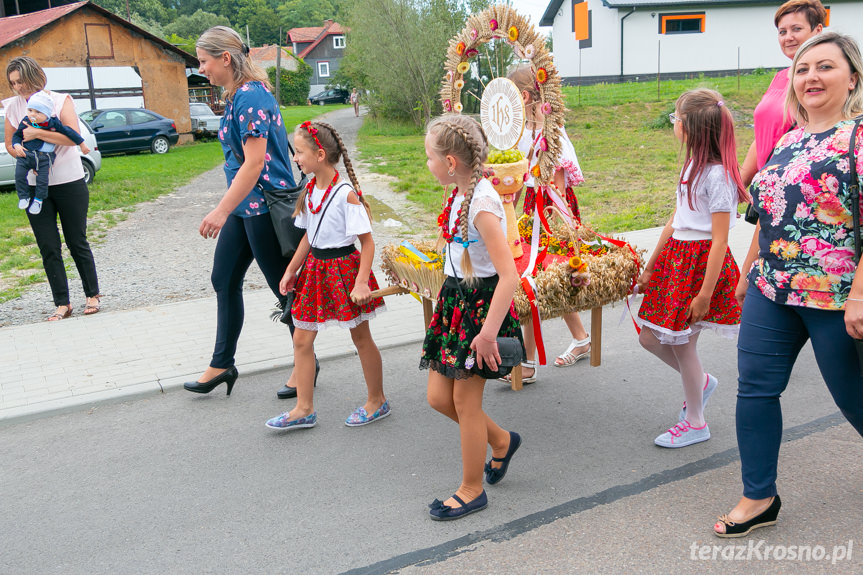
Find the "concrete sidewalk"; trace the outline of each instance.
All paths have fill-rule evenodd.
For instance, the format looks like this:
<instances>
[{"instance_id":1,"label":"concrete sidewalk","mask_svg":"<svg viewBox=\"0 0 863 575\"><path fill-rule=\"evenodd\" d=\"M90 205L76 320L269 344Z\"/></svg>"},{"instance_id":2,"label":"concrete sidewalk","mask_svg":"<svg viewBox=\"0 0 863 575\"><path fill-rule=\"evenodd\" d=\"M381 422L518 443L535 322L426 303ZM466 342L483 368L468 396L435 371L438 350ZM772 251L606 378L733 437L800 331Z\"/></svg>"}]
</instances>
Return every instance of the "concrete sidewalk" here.
<instances>
[{"instance_id":1,"label":"concrete sidewalk","mask_svg":"<svg viewBox=\"0 0 863 575\"><path fill-rule=\"evenodd\" d=\"M8 422L78 408L95 403L163 392L199 376L210 360L216 328L216 297L117 312L106 311L90 317L79 316L61 321L0 328L0 361L5 375L0 381L0 422ZM242 375L282 368L293 365L293 352L287 327L267 320L275 299L267 289L245 293L246 321L237 351L237 367ZM387 297L387 310L370 323L376 342L381 349L420 342L424 335L422 306L410 295ZM348 330L332 328L324 331L316 341L316 351L320 360L355 353ZM742 262L751 240L753 227L740 220L730 235L730 245L738 262ZM652 228L619 235L637 247L652 251L662 228ZM273 381L274 391L282 382Z\"/></svg>"}]
</instances>

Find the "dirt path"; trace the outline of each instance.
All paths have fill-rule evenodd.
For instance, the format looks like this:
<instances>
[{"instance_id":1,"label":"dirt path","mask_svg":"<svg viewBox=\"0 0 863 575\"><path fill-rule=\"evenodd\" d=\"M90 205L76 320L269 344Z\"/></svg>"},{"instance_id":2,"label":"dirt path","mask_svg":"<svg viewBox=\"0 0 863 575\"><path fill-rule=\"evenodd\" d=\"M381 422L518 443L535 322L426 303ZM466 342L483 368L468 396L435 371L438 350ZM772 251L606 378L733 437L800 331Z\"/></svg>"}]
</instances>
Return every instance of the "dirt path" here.
<instances>
[{"instance_id":1,"label":"dirt path","mask_svg":"<svg viewBox=\"0 0 863 575\"><path fill-rule=\"evenodd\" d=\"M201 238L197 232L201 220L218 201L226 189L224 175L221 166L201 175L185 186L154 201L139 205L127 219L110 230L93 248L105 311L123 310L211 296L210 273L215 242ZM373 209L385 217L377 217L373 227L378 255L382 246L405 239L430 226L429 222L422 222L420 212L398 192L392 190L386 177L372 173L361 163L355 161L355 169L364 193L372 197ZM54 310L47 282L32 287L20 297L0 304L0 327L44 321ZM353 160L356 156L356 138L363 118L355 118L351 108L330 113L321 119L333 125L342 136ZM84 308L83 290L70 256L66 251L71 298L77 316ZM246 289L268 289L258 266L252 265L246 277ZM387 282L379 270L379 257L376 256L378 280L383 286ZM394 225L393 220L400 222L401 226Z\"/></svg>"}]
</instances>

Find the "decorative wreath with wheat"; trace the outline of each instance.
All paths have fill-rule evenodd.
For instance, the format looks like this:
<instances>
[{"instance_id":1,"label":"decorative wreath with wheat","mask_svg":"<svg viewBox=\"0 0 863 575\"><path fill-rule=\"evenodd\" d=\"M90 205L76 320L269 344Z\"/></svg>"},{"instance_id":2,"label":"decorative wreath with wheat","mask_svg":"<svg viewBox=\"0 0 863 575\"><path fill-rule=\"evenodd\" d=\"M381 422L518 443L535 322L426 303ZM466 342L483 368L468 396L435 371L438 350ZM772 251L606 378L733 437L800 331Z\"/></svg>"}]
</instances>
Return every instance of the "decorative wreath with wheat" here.
<instances>
[{"instance_id":1,"label":"decorative wreath with wheat","mask_svg":"<svg viewBox=\"0 0 863 575\"><path fill-rule=\"evenodd\" d=\"M544 37L540 36L527 18L521 15L508 5L494 5L489 8L469 17L463 30L450 40L445 65L446 72L442 82L440 97L445 112L461 112L463 107L461 100L461 92L464 85L464 74L470 70L471 60L478 56L480 47L489 41L501 39L511 46L518 58L528 60L534 73L541 100L541 110L544 115L543 134L556 134L564 125L566 111L561 91L561 80L551 55L546 48ZM558 138L547 138L547 148L537 151L537 163L532 174L542 185L553 180L556 164L561 152L561 147Z\"/></svg>"},{"instance_id":2,"label":"decorative wreath with wheat","mask_svg":"<svg viewBox=\"0 0 863 575\"><path fill-rule=\"evenodd\" d=\"M535 293L527 294L522 283L515 295L516 310L525 321L531 317L531 309L537 309L543 318L555 317L567 312L585 310L617 301L626 297L641 266L641 255L623 242L601 236L582 223L574 229L570 226L555 226L550 238L544 237L543 241L552 244L549 253L557 253L532 277ZM545 38L539 35L528 19L507 5L495 5L469 17L463 30L449 41L440 95L444 112L462 113L463 107L461 98L465 74L470 71L472 60L478 56L483 45L494 40L501 40L510 45L518 58L529 61L540 96L543 119L543 134L555 134L564 127L566 109L562 97L560 76L545 45ZM440 260L434 260L433 244L423 244L419 249L434 261L421 260L398 246L387 246L383 252L383 267L391 282L432 299L444 278ZM538 185L551 185L561 152L560 138L543 138L544 145L537 150L537 163L531 171ZM519 221L520 235L529 245L532 236L523 218Z\"/></svg>"}]
</instances>

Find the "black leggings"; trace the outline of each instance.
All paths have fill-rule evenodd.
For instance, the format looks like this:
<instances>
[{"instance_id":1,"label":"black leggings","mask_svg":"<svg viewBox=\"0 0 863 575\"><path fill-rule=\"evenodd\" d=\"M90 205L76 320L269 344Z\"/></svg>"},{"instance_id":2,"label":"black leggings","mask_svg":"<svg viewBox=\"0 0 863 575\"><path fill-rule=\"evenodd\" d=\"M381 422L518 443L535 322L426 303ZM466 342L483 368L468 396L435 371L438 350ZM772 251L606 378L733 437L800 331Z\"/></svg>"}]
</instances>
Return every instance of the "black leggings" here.
<instances>
[{"instance_id":1,"label":"black leggings","mask_svg":"<svg viewBox=\"0 0 863 575\"><path fill-rule=\"evenodd\" d=\"M269 213L245 218L234 215L229 216L220 232L216 247L211 281L217 295L217 330L215 346L210 366L216 368L228 368L234 366L234 358L244 319L244 304L242 294L244 276L252 261L256 261L272 291L282 304L287 299L279 293L279 283L290 261L282 255Z\"/></svg>"},{"instance_id":2,"label":"black leggings","mask_svg":"<svg viewBox=\"0 0 863 575\"><path fill-rule=\"evenodd\" d=\"M27 214L41 254L43 264L56 306L68 306L70 302L68 282L63 261L60 235L57 223L58 214L66 244L73 258L82 281L86 297L93 297L100 294L93 255L86 237L87 217L89 202L89 191L86 183L82 180L50 186L40 214Z\"/></svg>"}]
</instances>

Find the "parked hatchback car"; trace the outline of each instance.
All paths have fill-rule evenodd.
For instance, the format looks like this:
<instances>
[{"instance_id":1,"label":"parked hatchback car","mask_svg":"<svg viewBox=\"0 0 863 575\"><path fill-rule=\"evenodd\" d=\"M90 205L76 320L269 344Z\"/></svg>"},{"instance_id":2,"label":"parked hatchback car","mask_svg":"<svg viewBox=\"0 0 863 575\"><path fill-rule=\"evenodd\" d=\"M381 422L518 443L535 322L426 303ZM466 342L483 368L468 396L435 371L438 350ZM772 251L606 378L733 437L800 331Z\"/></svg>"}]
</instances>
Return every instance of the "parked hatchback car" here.
<instances>
[{"instance_id":1,"label":"parked hatchback car","mask_svg":"<svg viewBox=\"0 0 863 575\"><path fill-rule=\"evenodd\" d=\"M209 135L216 135L220 128L221 117L216 115L206 103L190 102L190 111L192 131L196 136Z\"/></svg>"},{"instance_id":2,"label":"parked hatchback car","mask_svg":"<svg viewBox=\"0 0 863 575\"><path fill-rule=\"evenodd\" d=\"M168 153L171 145L175 145L179 138L175 122L147 109L106 109L104 110L90 110L80 115L90 126L95 134L102 153L114 153L149 150L156 154Z\"/></svg>"},{"instance_id":3,"label":"parked hatchback car","mask_svg":"<svg viewBox=\"0 0 863 575\"><path fill-rule=\"evenodd\" d=\"M81 120L80 125L81 134L90 150L89 154L81 156L82 165L84 169L85 176L85 180L88 184L92 182L95 177L96 172L101 168L101 153L98 147L96 138L85 122ZM14 185L14 179L16 159L9 154L4 146L0 145L0 186L5 186ZM5 110L0 107L0 123L5 123Z\"/></svg>"},{"instance_id":4,"label":"parked hatchback car","mask_svg":"<svg viewBox=\"0 0 863 575\"><path fill-rule=\"evenodd\" d=\"M350 94L348 91L340 89L328 89L309 98L311 103L317 105L322 105L330 103L350 103Z\"/></svg>"}]
</instances>

